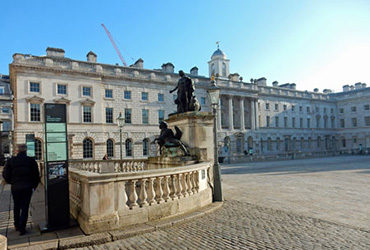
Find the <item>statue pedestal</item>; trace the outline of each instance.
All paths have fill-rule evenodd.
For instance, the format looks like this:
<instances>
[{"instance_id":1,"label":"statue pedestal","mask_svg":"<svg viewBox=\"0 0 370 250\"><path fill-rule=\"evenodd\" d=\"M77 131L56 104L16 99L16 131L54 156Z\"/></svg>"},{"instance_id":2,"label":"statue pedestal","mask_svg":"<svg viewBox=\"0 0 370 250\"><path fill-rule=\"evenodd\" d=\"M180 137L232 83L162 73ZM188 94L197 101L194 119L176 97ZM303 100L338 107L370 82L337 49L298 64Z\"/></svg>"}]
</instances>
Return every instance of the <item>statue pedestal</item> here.
<instances>
[{"instance_id":1,"label":"statue pedestal","mask_svg":"<svg viewBox=\"0 0 370 250\"><path fill-rule=\"evenodd\" d=\"M174 126L178 126L182 132L181 140L189 149L190 155L196 155L199 161L213 161L214 154L213 135L213 114L210 112L187 112L183 113L170 115L166 121L169 127L174 131Z\"/></svg>"}]
</instances>

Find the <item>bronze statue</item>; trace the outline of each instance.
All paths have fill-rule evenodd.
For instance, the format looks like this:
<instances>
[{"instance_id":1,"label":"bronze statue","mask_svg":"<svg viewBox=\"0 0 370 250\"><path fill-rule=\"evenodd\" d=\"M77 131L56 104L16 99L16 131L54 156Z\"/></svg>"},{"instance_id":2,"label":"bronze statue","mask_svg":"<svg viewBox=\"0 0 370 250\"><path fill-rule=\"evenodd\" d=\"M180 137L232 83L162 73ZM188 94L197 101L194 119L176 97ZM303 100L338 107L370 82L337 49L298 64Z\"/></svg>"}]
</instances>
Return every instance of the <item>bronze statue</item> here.
<instances>
[{"instance_id":1,"label":"bronze statue","mask_svg":"<svg viewBox=\"0 0 370 250\"><path fill-rule=\"evenodd\" d=\"M161 131L159 137L154 140L153 142L157 142L160 147L160 155L163 155L163 147L180 147L182 151L183 151L185 155L189 155L189 153L184 144L180 141L182 134L181 130L176 126L175 125L176 134L174 134L172 130L168 128L168 124L165 122L161 122L159 126L159 127Z\"/></svg>"},{"instance_id":2,"label":"bronze statue","mask_svg":"<svg viewBox=\"0 0 370 250\"><path fill-rule=\"evenodd\" d=\"M195 89L195 87L193 81L188 77L185 74L181 69L179 73L180 78L176 87L172 90L169 92L171 93L177 90L177 99L175 100L175 104L177 104L177 113L183 113L189 111L194 111L194 108L190 106L193 97L193 93Z\"/></svg>"}]
</instances>

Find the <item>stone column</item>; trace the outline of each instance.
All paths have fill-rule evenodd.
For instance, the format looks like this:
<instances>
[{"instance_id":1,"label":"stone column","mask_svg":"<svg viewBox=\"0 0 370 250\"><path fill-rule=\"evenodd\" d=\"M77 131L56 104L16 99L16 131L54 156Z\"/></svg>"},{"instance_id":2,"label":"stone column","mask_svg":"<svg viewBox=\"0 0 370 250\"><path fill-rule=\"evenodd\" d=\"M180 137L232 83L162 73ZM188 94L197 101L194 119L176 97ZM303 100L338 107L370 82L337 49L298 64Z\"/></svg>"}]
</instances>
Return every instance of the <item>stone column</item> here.
<instances>
[{"instance_id":1,"label":"stone column","mask_svg":"<svg viewBox=\"0 0 370 250\"><path fill-rule=\"evenodd\" d=\"M232 96L227 97L230 99L228 99L229 105L229 130L233 130L234 129L233 118L233 105Z\"/></svg>"},{"instance_id":2,"label":"stone column","mask_svg":"<svg viewBox=\"0 0 370 250\"><path fill-rule=\"evenodd\" d=\"M220 103L217 109L217 129L219 132L222 128L221 115L222 109L221 111L221 106Z\"/></svg>"},{"instance_id":3,"label":"stone column","mask_svg":"<svg viewBox=\"0 0 370 250\"><path fill-rule=\"evenodd\" d=\"M250 111L251 119L251 129L254 130L255 130L257 126L256 127L257 122L256 119L257 117L256 112L255 99L251 99L251 113Z\"/></svg>"},{"instance_id":4,"label":"stone column","mask_svg":"<svg viewBox=\"0 0 370 250\"><path fill-rule=\"evenodd\" d=\"M245 130L245 121L244 106L244 98L242 97L240 97L240 113L241 111L240 117L240 121L241 119L240 124L241 130Z\"/></svg>"}]
</instances>

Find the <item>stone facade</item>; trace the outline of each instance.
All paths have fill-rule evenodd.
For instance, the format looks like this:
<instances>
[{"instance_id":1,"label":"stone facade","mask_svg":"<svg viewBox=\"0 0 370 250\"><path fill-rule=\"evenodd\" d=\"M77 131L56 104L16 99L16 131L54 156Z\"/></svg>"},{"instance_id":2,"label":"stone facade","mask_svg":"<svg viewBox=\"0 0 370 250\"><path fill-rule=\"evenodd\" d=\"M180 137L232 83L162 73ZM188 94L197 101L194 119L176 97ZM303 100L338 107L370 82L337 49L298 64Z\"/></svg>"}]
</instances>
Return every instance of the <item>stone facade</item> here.
<instances>
[{"instance_id":1,"label":"stone facade","mask_svg":"<svg viewBox=\"0 0 370 250\"><path fill-rule=\"evenodd\" d=\"M175 112L174 95L168 92L176 86L179 78L172 63L165 63L160 70L144 70L144 61L140 59L130 67L97 63L97 55L92 52L88 53L86 62L64 57L65 52L61 49L47 48L47 56L33 56L14 53L13 61L10 65L10 80L14 95L14 143L24 142L26 134L33 133L41 146L44 140L43 125L43 103L63 103L67 105L68 120L69 150L71 159L100 159L110 150L110 157L118 160L120 156L120 135L116 119L120 112L129 120L122 129L123 158L144 158L155 155L156 146L150 144L159 132L158 124L160 119L167 119L169 114ZM189 75L194 81L196 88L195 94L202 106L202 111L210 112L207 94L207 89L212 73L221 91L221 99L217 122L219 155L237 160L243 158L252 148L253 156L276 156L280 154L305 152L310 153L326 151L349 152L370 147L369 117L370 89L364 84L357 84L353 87L345 86L345 92L335 93L325 89L322 94L316 89L312 91L298 91L294 83L280 84L276 81L269 87L266 78L252 79L247 83L236 73L230 74L229 58L218 48L213 54L209 63L209 77L199 76L197 68L192 68ZM91 153L85 152L88 143L92 145ZM344 118L344 128L340 125ZM44 150L40 145L38 151ZM40 152L39 159L44 154ZM356 110L351 112L353 106Z\"/></svg>"},{"instance_id":2,"label":"stone facade","mask_svg":"<svg viewBox=\"0 0 370 250\"><path fill-rule=\"evenodd\" d=\"M0 164L1 166L8 157L9 157L12 150L10 142L12 137L13 126L12 97L12 92L10 86L10 81L9 76L0 74L0 120L1 124L0 141Z\"/></svg>"}]
</instances>

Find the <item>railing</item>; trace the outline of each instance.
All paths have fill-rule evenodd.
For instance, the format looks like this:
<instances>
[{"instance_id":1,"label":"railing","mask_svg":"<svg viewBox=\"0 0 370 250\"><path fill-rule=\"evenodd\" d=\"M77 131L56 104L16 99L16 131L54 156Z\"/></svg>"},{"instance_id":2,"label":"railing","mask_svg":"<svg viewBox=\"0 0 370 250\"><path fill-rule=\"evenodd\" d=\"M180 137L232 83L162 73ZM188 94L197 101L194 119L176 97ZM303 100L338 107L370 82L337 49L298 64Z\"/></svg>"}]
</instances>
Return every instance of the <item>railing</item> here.
<instances>
[{"instance_id":1,"label":"railing","mask_svg":"<svg viewBox=\"0 0 370 250\"><path fill-rule=\"evenodd\" d=\"M186 212L186 211L206 205L212 202L211 193L209 186L208 172L211 164L207 162L188 166L163 169L148 170L139 172L123 173L98 174L74 169L70 169L69 179L70 193L71 212L78 220L82 229L86 233L92 233L108 229L113 229L128 225L135 224ZM137 219L128 221L125 216L133 212ZM103 229L101 224L104 221ZM160 207L164 206L162 211Z\"/></svg>"},{"instance_id":2,"label":"railing","mask_svg":"<svg viewBox=\"0 0 370 250\"><path fill-rule=\"evenodd\" d=\"M147 159L134 159L130 160L69 160L69 168L74 168L79 170L83 170L95 173L105 173L109 172L113 173L130 172L142 171L147 169Z\"/></svg>"}]
</instances>

